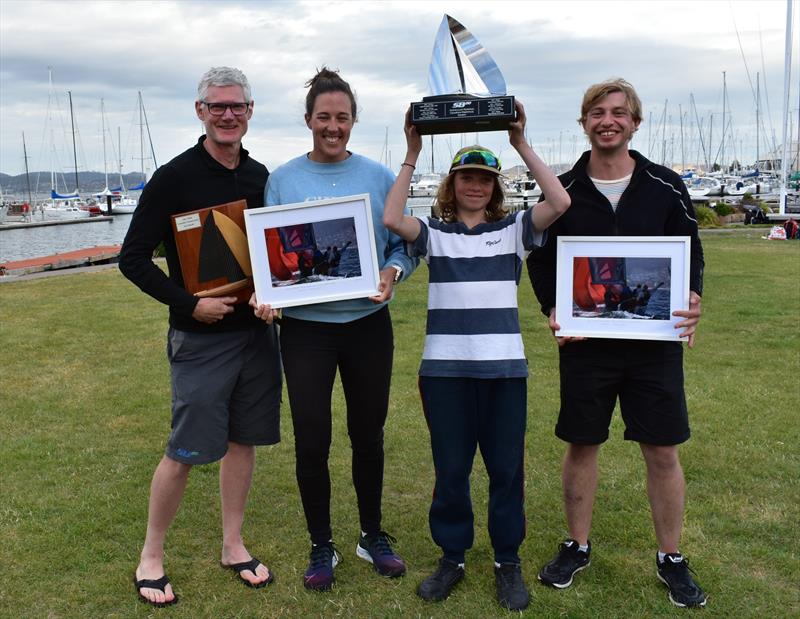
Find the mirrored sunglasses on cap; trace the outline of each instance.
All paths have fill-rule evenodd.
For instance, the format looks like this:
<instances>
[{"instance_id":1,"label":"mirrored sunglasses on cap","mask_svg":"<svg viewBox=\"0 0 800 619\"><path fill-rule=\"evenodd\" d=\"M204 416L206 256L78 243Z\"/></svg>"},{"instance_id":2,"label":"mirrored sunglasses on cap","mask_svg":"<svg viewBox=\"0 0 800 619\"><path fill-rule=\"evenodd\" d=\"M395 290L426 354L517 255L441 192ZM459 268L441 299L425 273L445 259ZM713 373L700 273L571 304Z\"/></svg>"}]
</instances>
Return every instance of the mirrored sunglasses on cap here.
<instances>
[{"instance_id":1,"label":"mirrored sunglasses on cap","mask_svg":"<svg viewBox=\"0 0 800 619\"><path fill-rule=\"evenodd\" d=\"M453 160L451 165L450 172L463 166L487 169L498 172L501 170L501 162L494 154L487 150L474 149L463 152L459 152Z\"/></svg>"}]
</instances>

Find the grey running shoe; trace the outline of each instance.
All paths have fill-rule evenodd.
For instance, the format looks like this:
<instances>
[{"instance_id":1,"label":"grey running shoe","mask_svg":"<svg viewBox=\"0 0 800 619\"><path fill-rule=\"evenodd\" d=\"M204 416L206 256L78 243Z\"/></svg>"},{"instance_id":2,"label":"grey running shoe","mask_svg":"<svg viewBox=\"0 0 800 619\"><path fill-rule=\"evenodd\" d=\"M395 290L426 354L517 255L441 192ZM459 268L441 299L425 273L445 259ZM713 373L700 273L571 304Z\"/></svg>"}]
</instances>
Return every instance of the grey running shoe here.
<instances>
[{"instance_id":1,"label":"grey running shoe","mask_svg":"<svg viewBox=\"0 0 800 619\"><path fill-rule=\"evenodd\" d=\"M590 565L591 542L588 542L588 552L580 551L578 542L572 539L568 539L559 545L559 551L555 557L541 569L537 578L543 583L560 589L569 587L572 583L574 575Z\"/></svg>"},{"instance_id":2,"label":"grey running shoe","mask_svg":"<svg viewBox=\"0 0 800 619\"><path fill-rule=\"evenodd\" d=\"M689 568L687 560L679 553L667 553L662 563L656 557L657 576L669 589L669 600L678 607L702 607L706 605L707 598L703 591L694 580L690 572L694 572Z\"/></svg>"}]
</instances>

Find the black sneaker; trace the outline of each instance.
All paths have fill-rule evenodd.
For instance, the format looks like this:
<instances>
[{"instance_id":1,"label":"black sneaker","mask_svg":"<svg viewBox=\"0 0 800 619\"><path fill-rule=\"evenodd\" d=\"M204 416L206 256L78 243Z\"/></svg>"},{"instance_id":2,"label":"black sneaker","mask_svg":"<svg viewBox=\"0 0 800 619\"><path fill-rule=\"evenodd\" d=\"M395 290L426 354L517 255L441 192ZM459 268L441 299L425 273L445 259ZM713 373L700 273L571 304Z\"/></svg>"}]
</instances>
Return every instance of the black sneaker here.
<instances>
[{"instance_id":1,"label":"black sneaker","mask_svg":"<svg viewBox=\"0 0 800 619\"><path fill-rule=\"evenodd\" d=\"M312 544L309 561L309 565L304 575L304 587L311 590L320 591L329 591L335 581L334 570L341 558L332 541L322 544Z\"/></svg>"},{"instance_id":2,"label":"black sneaker","mask_svg":"<svg viewBox=\"0 0 800 619\"><path fill-rule=\"evenodd\" d=\"M560 544L558 554L547 564L541 570L538 575L538 579L543 583L560 589L568 587L572 584L574 575L590 565L591 542L588 542L588 548L586 552L580 551L578 542L572 539L568 539Z\"/></svg>"},{"instance_id":3,"label":"black sneaker","mask_svg":"<svg viewBox=\"0 0 800 619\"><path fill-rule=\"evenodd\" d=\"M520 611L526 608L529 604L530 599L529 594L522 577L521 567L517 564L502 564L498 567L495 567L495 575L497 598L501 606L513 611Z\"/></svg>"},{"instance_id":4,"label":"black sneaker","mask_svg":"<svg viewBox=\"0 0 800 619\"><path fill-rule=\"evenodd\" d=\"M439 565L435 572L420 583L417 589L417 595L426 601L441 601L447 598L450 594L455 586L463 579L465 571L462 566L445 558L440 558Z\"/></svg>"},{"instance_id":5,"label":"black sneaker","mask_svg":"<svg viewBox=\"0 0 800 619\"><path fill-rule=\"evenodd\" d=\"M702 607L706 605L707 598L702 590L693 579L687 560L679 553L667 553L662 563L656 557L657 577L669 588L669 600L678 607Z\"/></svg>"},{"instance_id":6,"label":"black sneaker","mask_svg":"<svg viewBox=\"0 0 800 619\"><path fill-rule=\"evenodd\" d=\"M406 567L404 560L392 550L392 544L398 541L386 532L382 531L372 536L362 535L356 547L357 556L373 564L375 570L381 575L392 578L405 575Z\"/></svg>"}]
</instances>

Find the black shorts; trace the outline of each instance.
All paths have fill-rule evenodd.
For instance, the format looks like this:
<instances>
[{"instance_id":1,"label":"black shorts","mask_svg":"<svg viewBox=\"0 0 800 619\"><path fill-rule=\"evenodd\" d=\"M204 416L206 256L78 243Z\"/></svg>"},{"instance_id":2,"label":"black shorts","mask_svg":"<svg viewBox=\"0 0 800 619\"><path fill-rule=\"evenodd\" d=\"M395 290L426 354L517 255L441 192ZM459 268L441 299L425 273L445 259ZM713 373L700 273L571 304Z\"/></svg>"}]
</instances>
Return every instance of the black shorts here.
<instances>
[{"instance_id":1,"label":"black shorts","mask_svg":"<svg viewBox=\"0 0 800 619\"><path fill-rule=\"evenodd\" d=\"M555 434L569 443L592 445L607 441L613 411L618 397L625 428L624 439L655 445L676 445L688 440L690 434L683 382L682 344L674 342L602 339L589 340L569 343L560 348L561 407Z\"/></svg>"}]
</instances>

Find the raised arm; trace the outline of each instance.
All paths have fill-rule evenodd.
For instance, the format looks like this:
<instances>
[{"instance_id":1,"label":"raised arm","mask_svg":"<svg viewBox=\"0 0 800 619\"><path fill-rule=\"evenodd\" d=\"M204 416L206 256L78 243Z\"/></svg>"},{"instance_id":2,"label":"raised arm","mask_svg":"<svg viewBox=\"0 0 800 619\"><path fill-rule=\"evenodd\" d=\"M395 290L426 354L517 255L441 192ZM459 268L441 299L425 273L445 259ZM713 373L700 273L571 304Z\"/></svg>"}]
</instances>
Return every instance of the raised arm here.
<instances>
[{"instance_id":1,"label":"raised arm","mask_svg":"<svg viewBox=\"0 0 800 619\"><path fill-rule=\"evenodd\" d=\"M421 138L416 129L410 122L410 109L406 111L404 128L407 144L407 152L395 181L385 201L384 209L383 222L386 227L406 241L413 241L419 236L421 223L414 217L405 215L404 211L411 179L422 145Z\"/></svg>"},{"instance_id":2,"label":"raised arm","mask_svg":"<svg viewBox=\"0 0 800 619\"><path fill-rule=\"evenodd\" d=\"M543 230L548 227L569 208L571 201L568 194L561 184L557 177L532 149L525 139L524 131L526 122L526 115L522 104L518 99L515 103L518 119L509 125L509 142L517 151L541 189L545 199L534 207L533 214L533 225L538 230Z\"/></svg>"}]
</instances>

